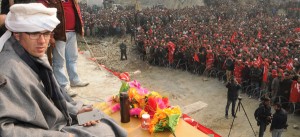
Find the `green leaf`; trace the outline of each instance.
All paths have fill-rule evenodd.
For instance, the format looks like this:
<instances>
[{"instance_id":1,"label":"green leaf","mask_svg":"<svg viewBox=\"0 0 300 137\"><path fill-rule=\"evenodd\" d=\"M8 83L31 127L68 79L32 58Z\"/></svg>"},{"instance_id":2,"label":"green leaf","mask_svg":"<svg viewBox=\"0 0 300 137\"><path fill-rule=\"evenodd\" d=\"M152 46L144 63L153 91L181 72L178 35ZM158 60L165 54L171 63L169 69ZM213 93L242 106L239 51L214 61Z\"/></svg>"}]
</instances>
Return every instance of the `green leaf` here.
<instances>
[{"instance_id":1,"label":"green leaf","mask_svg":"<svg viewBox=\"0 0 300 137\"><path fill-rule=\"evenodd\" d=\"M168 122L168 125L171 129L172 132L175 132L175 129L179 121L180 115L178 114L173 114L167 117L169 118Z\"/></svg>"},{"instance_id":2,"label":"green leaf","mask_svg":"<svg viewBox=\"0 0 300 137\"><path fill-rule=\"evenodd\" d=\"M154 132L160 132L166 130L170 130L173 134L175 131L175 129L179 121L180 115L181 114L173 114L169 116L168 115L167 120L168 120L166 126L163 126L163 123L164 122L160 121L155 125L155 129Z\"/></svg>"}]
</instances>

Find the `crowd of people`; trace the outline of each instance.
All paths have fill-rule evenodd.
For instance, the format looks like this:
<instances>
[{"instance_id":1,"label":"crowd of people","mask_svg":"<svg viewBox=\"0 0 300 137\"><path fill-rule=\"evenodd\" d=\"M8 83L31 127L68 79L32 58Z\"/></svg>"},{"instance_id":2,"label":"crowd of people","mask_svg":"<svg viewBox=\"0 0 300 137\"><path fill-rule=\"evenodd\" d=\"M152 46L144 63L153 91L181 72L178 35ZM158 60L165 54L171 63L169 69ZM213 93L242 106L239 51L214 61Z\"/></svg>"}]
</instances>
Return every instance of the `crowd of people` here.
<instances>
[{"instance_id":1,"label":"crowd of people","mask_svg":"<svg viewBox=\"0 0 300 137\"><path fill-rule=\"evenodd\" d=\"M170 9L153 7L144 9L141 11L135 11L135 9L117 10L107 9L101 9L96 6L90 7L82 3L82 11L89 11L82 14L85 22L87 36L124 36L126 33L131 35L137 46L144 60L148 61L151 65L170 67L181 69L197 74L206 74L213 70L217 73L219 78L228 81L233 75L241 86L244 92L250 85L249 96L253 93L260 93L260 97L264 95L271 97L275 100L276 98L281 97L287 101L299 102L299 98L298 94L290 100L290 95L293 81L297 81L298 76L300 72L300 63L299 61L300 49L299 43L294 42L299 38L299 19L295 18L288 18L277 13L278 9L285 6L281 5L278 6L258 3L249 5L236 5L236 3L226 3L216 6L198 6L188 7L181 9Z\"/></svg>"},{"instance_id":2,"label":"crowd of people","mask_svg":"<svg viewBox=\"0 0 300 137\"><path fill-rule=\"evenodd\" d=\"M300 102L299 84L300 82L300 64L299 60L300 54L299 31L299 17L279 15L279 8L286 8L292 4L280 5L271 5L267 3L257 3L257 5L238 5L221 0L219 5L186 7L182 9L170 9L153 7L137 11L133 9L121 10L112 10L108 9L94 10L91 7L84 15L86 25L87 35L104 37L109 36L124 36L126 33L131 35L131 40L134 40L136 46L140 52L142 59L152 65L158 66L171 67L175 69L182 69L190 72L194 74L210 76L207 74L215 71L215 76L227 83L228 93L228 99L225 111L225 117L228 118L229 105L232 104L231 116L235 117L235 105L239 95L238 91L240 88L250 96L257 95L255 96L262 99L262 103L258 109L257 120L260 127L259 136L263 136L268 124L271 123L270 130L274 136L280 136L287 126L287 118L285 110L282 107L290 111L288 104ZM274 104L274 108L275 112L272 121L271 115L270 101Z\"/></svg>"}]
</instances>

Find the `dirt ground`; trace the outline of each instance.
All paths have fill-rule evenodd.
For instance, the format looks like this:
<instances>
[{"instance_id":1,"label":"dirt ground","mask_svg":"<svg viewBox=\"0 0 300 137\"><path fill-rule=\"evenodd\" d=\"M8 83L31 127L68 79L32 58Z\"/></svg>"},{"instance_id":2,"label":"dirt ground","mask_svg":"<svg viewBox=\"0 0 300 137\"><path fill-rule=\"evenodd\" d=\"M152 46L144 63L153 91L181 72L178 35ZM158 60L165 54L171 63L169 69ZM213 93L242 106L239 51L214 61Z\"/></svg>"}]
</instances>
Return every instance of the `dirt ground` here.
<instances>
[{"instance_id":1,"label":"dirt ground","mask_svg":"<svg viewBox=\"0 0 300 137\"><path fill-rule=\"evenodd\" d=\"M140 82L142 86L150 90L157 91L163 95L168 96L172 105L178 105L182 107L196 102L201 101L209 105L206 107L194 113L187 114L203 125L210 128L222 136L228 136L233 119L231 116L228 120L225 117L225 109L227 90L222 82L221 82L216 79L210 79L207 81L203 81L203 77L192 74L184 71L167 68L150 66L145 62L143 62L134 47L133 42L126 43L128 48L128 60L120 61L120 55L119 44L125 39L129 39L129 37L124 38L107 38L103 39L91 38L87 38L88 48L82 38L79 43L81 49L91 51L93 56L97 59L98 63L103 64L114 71L125 72L131 72L131 80L136 80ZM254 134L242 108L237 114L237 118L234 121L230 136L233 137L254 137ZM255 109L258 107L259 101L255 99L250 99L244 94L240 94L243 98L241 101L256 135L258 136L258 132L259 128L256 124L253 114ZM284 134L285 137L299 137L300 133L300 129L292 128L296 125L300 125L300 114L288 114L288 122L289 126L287 130ZM267 137L271 136L268 125L265 135ZM138 70L142 72L138 74L132 74Z\"/></svg>"}]
</instances>

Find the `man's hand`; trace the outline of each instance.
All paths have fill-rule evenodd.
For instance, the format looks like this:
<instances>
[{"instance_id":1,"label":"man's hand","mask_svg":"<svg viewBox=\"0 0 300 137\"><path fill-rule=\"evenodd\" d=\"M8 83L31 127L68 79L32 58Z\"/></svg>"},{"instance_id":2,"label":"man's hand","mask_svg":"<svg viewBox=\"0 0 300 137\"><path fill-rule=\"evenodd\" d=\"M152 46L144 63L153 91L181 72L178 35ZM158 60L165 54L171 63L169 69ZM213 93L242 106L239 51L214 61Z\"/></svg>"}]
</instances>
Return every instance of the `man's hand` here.
<instances>
[{"instance_id":1,"label":"man's hand","mask_svg":"<svg viewBox=\"0 0 300 137\"><path fill-rule=\"evenodd\" d=\"M68 137L75 137L73 133L72 135L71 132Z\"/></svg>"},{"instance_id":2,"label":"man's hand","mask_svg":"<svg viewBox=\"0 0 300 137\"><path fill-rule=\"evenodd\" d=\"M82 125L82 126L87 127L97 125L95 124L99 123L99 120L94 120L96 121L90 121Z\"/></svg>"},{"instance_id":3,"label":"man's hand","mask_svg":"<svg viewBox=\"0 0 300 137\"><path fill-rule=\"evenodd\" d=\"M78 112L78 114L91 111L93 110L92 106L84 106L86 107L82 107ZM90 121L82 125L83 126L87 127L90 126L97 125L95 124L99 123L99 120L93 120L95 121Z\"/></svg>"},{"instance_id":4,"label":"man's hand","mask_svg":"<svg viewBox=\"0 0 300 137\"><path fill-rule=\"evenodd\" d=\"M93 110L92 106L85 106L81 108L78 112L78 114L91 111Z\"/></svg>"}]
</instances>

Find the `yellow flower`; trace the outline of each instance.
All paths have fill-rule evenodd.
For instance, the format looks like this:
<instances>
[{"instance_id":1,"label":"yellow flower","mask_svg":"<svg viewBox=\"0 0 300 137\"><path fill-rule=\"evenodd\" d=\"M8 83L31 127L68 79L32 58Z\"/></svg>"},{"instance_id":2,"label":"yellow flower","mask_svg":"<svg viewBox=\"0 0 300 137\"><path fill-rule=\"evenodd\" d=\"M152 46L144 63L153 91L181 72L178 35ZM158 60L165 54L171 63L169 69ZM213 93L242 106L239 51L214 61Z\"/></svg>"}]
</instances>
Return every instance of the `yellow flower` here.
<instances>
[{"instance_id":1,"label":"yellow flower","mask_svg":"<svg viewBox=\"0 0 300 137\"><path fill-rule=\"evenodd\" d=\"M167 117L166 113L159 113L158 116L159 119L165 119Z\"/></svg>"},{"instance_id":2,"label":"yellow flower","mask_svg":"<svg viewBox=\"0 0 300 137\"><path fill-rule=\"evenodd\" d=\"M134 97L137 93L137 92L136 88L130 88L128 91L128 95L130 99L134 98Z\"/></svg>"},{"instance_id":3,"label":"yellow flower","mask_svg":"<svg viewBox=\"0 0 300 137\"><path fill-rule=\"evenodd\" d=\"M133 108L138 108L138 104L133 104Z\"/></svg>"},{"instance_id":4,"label":"yellow flower","mask_svg":"<svg viewBox=\"0 0 300 137\"><path fill-rule=\"evenodd\" d=\"M150 92L149 96L152 96L161 98L161 95L157 92L153 91L151 92Z\"/></svg>"},{"instance_id":5,"label":"yellow flower","mask_svg":"<svg viewBox=\"0 0 300 137\"><path fill-rule=\"evenodd\" d=\"M163 110L168 116L174 114L181 114L181 111L179 107L177 106L171 108L167 108Z\"/></svg>"}]
</instances>

